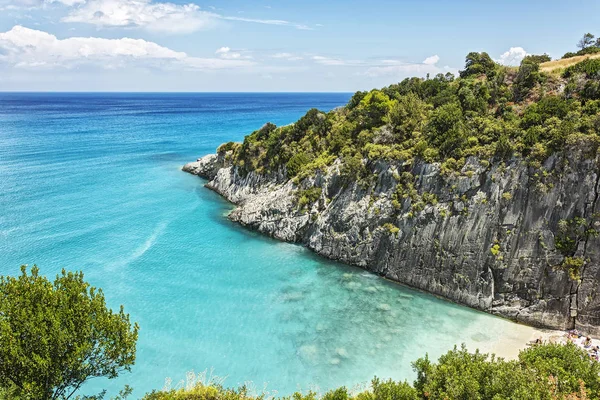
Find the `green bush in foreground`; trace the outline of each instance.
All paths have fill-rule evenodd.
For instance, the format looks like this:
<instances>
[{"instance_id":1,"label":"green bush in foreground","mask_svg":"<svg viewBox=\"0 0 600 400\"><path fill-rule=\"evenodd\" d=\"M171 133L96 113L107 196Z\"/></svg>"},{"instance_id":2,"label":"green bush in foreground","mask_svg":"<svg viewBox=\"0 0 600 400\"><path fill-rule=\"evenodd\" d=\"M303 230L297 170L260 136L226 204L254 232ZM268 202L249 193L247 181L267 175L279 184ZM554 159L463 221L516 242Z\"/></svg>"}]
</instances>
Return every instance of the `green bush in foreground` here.
<instances>
[{"instance_id":1,"label":"green bush in foreground","mask_svg":"<svg viewBox=\"0 0 600 400\"><path fill-rule=\"evenodd\" d=\"M24 265L20 277L0 277L0 399L69 399L89 379L95 377L115 378L121 371L129 371L135 360L136 344L138 333L138 324L132 324L122 308L116 313L106 307L103 292L92 287L83 279L83 273L63 272L52 282L40 275L37 267L31 268L31 274Z\"/></svg>"},{"instance_id":2,"label":"green bush in foreground","mask_svg":"<svg viewBox=\"0 0 600 400\"><path fill-rule=\"evenodd\" d=\"M370 389L357 393L351 393L344 387L332 390L321 396L313 392L305 394L297 393L282 399L289 400L313 400L320 398L327 400L406 400L429 399L452 400L456 399L507 400L559 400L596 399L600 398L600 364L590 358L586 352L573 344L544 344L521 351L517 360L509 361L487 354L468 352L465 347L456 348L441 356L436 364L426 356L412 363L418 377L412 385L406 382L383 381L376 378L372 380ZM253 395L244 387L237 389L227 389L219 385L198 383L193 388L164 391L155 391L145 396L143 400L222 400L263 399L267 397L263 394Z\"/></svg>"}]
</instances>

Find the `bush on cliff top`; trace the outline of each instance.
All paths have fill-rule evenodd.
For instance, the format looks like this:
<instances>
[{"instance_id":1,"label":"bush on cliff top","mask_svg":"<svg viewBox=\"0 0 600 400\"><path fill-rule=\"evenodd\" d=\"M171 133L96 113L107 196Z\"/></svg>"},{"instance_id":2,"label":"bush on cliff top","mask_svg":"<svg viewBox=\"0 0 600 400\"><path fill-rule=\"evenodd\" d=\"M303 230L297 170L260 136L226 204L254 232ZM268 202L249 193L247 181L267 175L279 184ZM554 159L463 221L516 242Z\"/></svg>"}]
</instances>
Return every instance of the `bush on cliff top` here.
<instances>
[{"instance_id":1,"label":"bush on cliff top","mask_svg":"<svg viewBox=\"0 0 600 400\"><path fill-rule=\"evenodd\" d=\"M296 393L284 400L314 400L320 397L325 400L406 400L429 399L492 399L496 400L507 399L522 400L595 399L600 398L600 364L590 358L586 352L573 344L543 344L521 351L517 360L508 361L486 354L468 352L464 346L460 349L456 348L441 356L436 364L426 356L413 363L413 368L417 374L417 378L412 385L406 382L384 381L374 378L369 389L358 393L353 393L344 387L329 391L321 397L312 392L306 394ZM145 396L143 400L222 400L263 399L270 396L264 394L252 394L244 387L237 389L226 389L219 385L207 385L200 383L188 389L155 391Z\"/></svg>"},{"instance_id":2,"label":"bush on cliff top","mask_svg":"<svg viewBox=\"0 0 600 400\"><path fill-rule=\"evenodd\" d=\"M288 177L301 180L318 170L325 168L337 158L346 163L394 159L411 162L417 158L430 162L442 162L450 158L461 160L471 155L486 160L509 158L514 155L529 157L540 162L552 153L565 150L567 143L577 142L570 139L581 135L597 138L600 128L600 117L598 101L600 97L600 75L598 71L598 60L587 60L568 69L562 78L555 75L551 77L540 71L539 63L547 60L547 56L527 56L517 70L498 65L485 53L470 53L466 59L466 66L457 79L451 74L439 74L430 79L410 78L382 89L355 93L346 106L326 113L313 109L294 124L280 128L270 123L246 137L240 146L225 145L219 150L232 150L232 161L243 170L266 173L286 168ZM348 168L357 176L360 168L353 165Z\"/></svg>"}]
</instances>

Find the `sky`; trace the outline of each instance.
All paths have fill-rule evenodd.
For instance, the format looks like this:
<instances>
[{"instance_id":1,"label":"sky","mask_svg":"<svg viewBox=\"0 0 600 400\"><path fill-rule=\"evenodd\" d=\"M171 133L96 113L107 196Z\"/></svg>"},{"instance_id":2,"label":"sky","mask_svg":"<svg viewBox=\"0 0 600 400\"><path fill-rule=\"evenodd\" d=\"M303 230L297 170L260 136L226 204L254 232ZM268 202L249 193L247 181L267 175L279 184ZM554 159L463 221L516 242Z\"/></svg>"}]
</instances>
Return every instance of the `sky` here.
<instances>
[{"instance_id":1,"label":"sky","mask_svg":"<svg viewBox=\"0 0 600 400\"><path fill-rule=\"evenodd\" d=\"M368 0L245 0L0 0L0 91L109 91L280 92L300 91L319 92L368 90L398 82L407 77L450 72L455 73L464 66L464 56L471 51L487 51L497 62L516 66L525 55L546 53L557 59L574 48L585 31L600 35L600 1L514 0L493 1L481 0Z\"/></svg>"}]
</instances>

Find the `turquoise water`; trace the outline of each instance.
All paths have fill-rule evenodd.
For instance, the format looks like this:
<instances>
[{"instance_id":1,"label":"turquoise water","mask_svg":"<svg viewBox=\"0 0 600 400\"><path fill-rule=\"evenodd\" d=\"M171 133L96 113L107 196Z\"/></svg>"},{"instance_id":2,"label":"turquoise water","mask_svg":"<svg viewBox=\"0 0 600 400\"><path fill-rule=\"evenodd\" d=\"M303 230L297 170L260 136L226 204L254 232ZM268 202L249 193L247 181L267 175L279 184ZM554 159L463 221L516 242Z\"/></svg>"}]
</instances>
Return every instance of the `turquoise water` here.
<instances>
[{"instance_id":1,"label":"turquoise water","mask_svg":"<svg viewBox=\"0 0 600 400\"><path fill-rule=\"evenodd\" d=\"M183 164L211 152L224 141L238 140L267 121L284 124L294 121L312 107L330 109L346 102L350 94L0 94L0 274L18 274L20 264L37 264L46 275L53 276L62 268L83 270L91 283L103 288L112 308L121 304L141 326L136 364L132 372L112 381L98 380L87 385L89 392L106 386L112 394L126 382L134 387L136 397L149 390L162 387L166 377L173 378L173 386L189 372L212 368L232 386L249 380L285 395L297 389L326 388L367 382L375 375L400 379L414 379L409 363L427 352L436 356L460 342L483 346L512 331L512 323L467 309L386 281L361 270L325 261L299 246L273 241L234 225L224 217L231 206L202 186L202 180L179 171Z\"/></svg>"}]
</instances>

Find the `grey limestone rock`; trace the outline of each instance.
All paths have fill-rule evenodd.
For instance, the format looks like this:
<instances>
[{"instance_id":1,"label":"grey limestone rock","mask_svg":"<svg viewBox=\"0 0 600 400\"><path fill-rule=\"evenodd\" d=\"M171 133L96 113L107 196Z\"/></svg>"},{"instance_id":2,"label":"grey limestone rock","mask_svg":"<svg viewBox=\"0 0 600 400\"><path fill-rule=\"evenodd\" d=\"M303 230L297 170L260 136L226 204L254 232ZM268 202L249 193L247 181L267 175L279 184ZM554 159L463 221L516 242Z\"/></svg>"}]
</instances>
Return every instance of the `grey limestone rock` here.
<instances>
[{"instance_id":1,"label":"grey limestone rock","mask_svg":"<svg viewBox=\"0 0 600 400\"><path fill-rule=\"evenodd\" d=\"M577 276L573 277L563 265L566 256L557 250L555 242L560 223L580 216L590 222L599 212L599 159L587 159L574 150L567 156L554 156L548 159L542 169L530 167L523 159L515 158L505 162L483 163L474 158L469 158L461 172L443 173L439 164L390 162L378 161L367 166L374 175L369 182L347 182L339 173L339 161L296 186L283 170L269 174L245 173L227 161L227 154L209 155L185 166L183 170L209 179L207 186L238 206L228 217L245 226L281 240L299 243L325 257L361 267L395 281L441 296L458 303L535 326L564 329L576 327L590 333L600 334L600 238L591 234L578 243L573 256L585 261ZM418 204L409 197L394 205L393 198L401 172L411 172L419 196L426 194L435 200ZM315 186L322 189L320 198L307 208L299 211L296 200L298 191Z\"/></svg>"}]
</instances>

